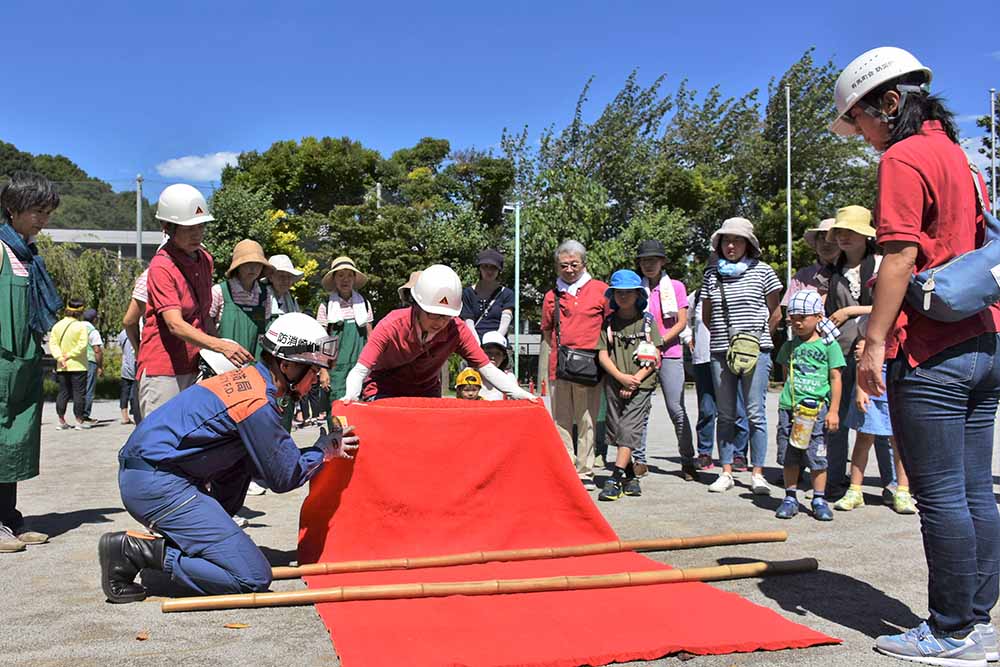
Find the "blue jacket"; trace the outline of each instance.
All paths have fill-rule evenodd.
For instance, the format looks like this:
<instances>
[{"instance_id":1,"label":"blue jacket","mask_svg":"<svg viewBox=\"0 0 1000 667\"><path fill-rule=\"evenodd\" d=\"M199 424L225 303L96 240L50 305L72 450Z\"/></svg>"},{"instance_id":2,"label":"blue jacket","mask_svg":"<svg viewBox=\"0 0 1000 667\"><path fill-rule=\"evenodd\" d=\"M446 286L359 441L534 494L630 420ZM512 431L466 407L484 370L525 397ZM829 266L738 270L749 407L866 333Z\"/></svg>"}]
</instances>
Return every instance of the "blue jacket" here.
<instances>
[{"instance_id":1,"label":"blue jacket","mask_svg":"<svg viewBox=\"0 0 1000 667\"><path fill-rule=\"evenodd\" d=\"M217 482L235 477L248 483L251 475L264 479L273 491L281 493L300 487L314 475L323 463L323 452L315 447L299 449L282 425L276 397L276 390L266 365L260 363L205 380L185 390L154 411L140 423L118 454L120 458L141 459L159 469L165 469L188 478L197 483Z\"/></svg>"}]
</instances>

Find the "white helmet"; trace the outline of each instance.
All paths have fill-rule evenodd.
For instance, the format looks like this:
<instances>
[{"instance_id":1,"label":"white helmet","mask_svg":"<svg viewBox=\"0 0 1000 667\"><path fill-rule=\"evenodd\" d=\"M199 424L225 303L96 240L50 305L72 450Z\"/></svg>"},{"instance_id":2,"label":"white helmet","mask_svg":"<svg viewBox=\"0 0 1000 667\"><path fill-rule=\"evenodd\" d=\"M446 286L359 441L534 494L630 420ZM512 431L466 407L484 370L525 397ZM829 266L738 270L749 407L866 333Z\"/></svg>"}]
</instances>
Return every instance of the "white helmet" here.
<instances>
[{"instance_id":1,"label":"white helmet","mask_svg":"<svg viewBox=\"0 0 1000 667\"><path fill-rule=\"evenodd\" d=\"M230 361L225 355L203 347L199 352L201 359L211 370L216 376L236 369L238 367ZM230 342L236 342L229 339L221 339Z\"/></svg>"},{"instance_id":2,"label":"white helmet","mask_svg":"<svg viewBox=\"0 0 1000 667\"><path fill-rule=\"evenodd\" d=\"M485 333L482 338L481 345L483 347L490 344L496 345L506 350L508 349L507 339L498 331L492 330Z\"/></svg>"},{"instance_id":3,"label":"white helmet","mask_svg":"<svg viewBox=\"0 0 1000 667\"><path fill-rule=\"evenodd\" d=\"M462 283L457 274L448 266L437 264L429 267L423 271L413 287L411 293L413 299L420 308L429 313L456 317L461 313L462 305Z\"/></svg>"},{"instance_id":4,"label":"white helmet","mask_svg":"<svg viewBox=\"0 0 1000 667\"><path fill-rule=\"evenodd\" d=\"M337 338L329 336L323 326L310 316L302 313L289 313L277 317L270 325L261 339L263 349L279 359L325 368L329 368L337 357Z\"/></svg>"},{"instance_id":5,"label":"white helmet","mask_svg":"<svg viewBox=\"0 0 1000 667\"><path fill-rule=\"evenodd\" d=\"M910 73L921 72L925 77L924 84L929 84L932 76L931 70L920 63L917 58L907 51L896 47L880 47L868 51L857 57L842 71L835 84L834 97L838 117L830 126L831 131L839 135L850 136L859 132L855 125L846 119L847 112L868 93L889 81Z\"/></svg>"},{"instance_id":6,"label":"white helmet","mask_svg":"<svg viewBox=\"0 0 1000 667\"><path fill-rule=\"evenodd\" d=\"M175 184L169 186L162 191L159 198L155 217L162 222L176 224L183 226L193 226L215 220L209 213L208 206L205 198L200 191L188 184Z\"/></svg>"}]
</instances>

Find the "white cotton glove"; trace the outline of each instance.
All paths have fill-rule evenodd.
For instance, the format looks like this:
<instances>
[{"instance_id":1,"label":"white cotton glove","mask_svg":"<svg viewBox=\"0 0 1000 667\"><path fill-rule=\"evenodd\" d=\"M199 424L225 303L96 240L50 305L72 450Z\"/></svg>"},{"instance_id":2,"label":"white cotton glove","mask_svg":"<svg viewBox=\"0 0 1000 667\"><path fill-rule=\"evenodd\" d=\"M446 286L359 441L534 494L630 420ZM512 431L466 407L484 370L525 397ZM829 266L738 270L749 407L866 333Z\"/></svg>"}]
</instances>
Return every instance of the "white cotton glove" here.
<instances>
[{"instance_id":1,"label":"white cotton glove","mask_svg":"<svg viewBox=\"0 0 1000 667\"><path fill-rule=\"evenodd\" d=\"M508 330L513 318L512 312L506 310L502 312L499 327L497 331L506 338Z\"/></svg>"},{"instance_id":2,"label":"white cotton glove","mask_svg":"<svg viewBox=\"0 0 1000 667\"><path fill-rule=\"evenodd\" d=\"M690 343L693 337L692 332L690 326L686 325L684 329L679 333L679 338L682 344L687 345Z\"/></svg>"},{"instance_id":3,"label":"white cotton glove","mask_svg":"<svg viewBox=\"0 0 1000 667\"><path fill-rule=\"evenodd\" d=\"M491 363L478 369L483 378L495 387L499 389L512 399L538 401L537 397L521 388L516 381L515 377L502 371L493 364Z\"/></svg>"},{"instance_id":4,"label":"white cotton glove","mask_svg":"<svg viewBox=\"0 0 1000 667\"><path fill-rule=\"evenodd\" d=\"M352 368L345 381L345 395L339 399L346 404L359 399L361 394L364 382L371 370L359 363Z\"/></svg>"},{"instance_id":5,"label":"white cotton glove","mask_svg":"<svg viewBox=\"0 0 1000 667\"><path fill-rule=\"evenodd\" d=\"M335 459L353 459L355 453L359 446L359 438L353 434L353 426L348 426L341 430L336 430L328 435L324 428L320 428L320 435L313 446L323 451L323 459L325 463Z\"/></svg>"}]
</instances>

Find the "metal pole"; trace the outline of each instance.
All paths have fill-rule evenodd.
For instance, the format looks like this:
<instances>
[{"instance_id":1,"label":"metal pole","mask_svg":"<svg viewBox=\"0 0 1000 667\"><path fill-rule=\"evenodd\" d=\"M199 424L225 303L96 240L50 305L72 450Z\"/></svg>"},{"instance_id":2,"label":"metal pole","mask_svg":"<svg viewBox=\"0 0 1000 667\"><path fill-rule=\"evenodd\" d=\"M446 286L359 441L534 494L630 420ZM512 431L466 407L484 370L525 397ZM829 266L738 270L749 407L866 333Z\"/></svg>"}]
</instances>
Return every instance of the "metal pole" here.
<instances>
[{"instance_id":1,"label":"metal pole","mask_svg":"<svg viewBox=\"0 0 1000 667\"><path fill-rule=\"evenodd\" d=\"M786 241L786 259L787 263L786 280L786 289L791 285L792 271L792 220L791 197L791 125L790 98L790 86L785 86L786 106L786 130L787 134L786 143L786 160L787 164L786 187L786 204L787 218Z\"/></svg>"},{"instance_id":2,"label":"metal pole","mask_svg":"<svg viewBox=\"0 0 1000 667\"><path fill-rule=\"evenodd\" d=\"M137 260L142 261L142 191L143 176L139 173L136 178L136 256Z\"/></svg>"},{"instance_id":3,"label":"metal pole","mask_svg":"<svg viewBox=\"0 0 1000 667\"><path fill-rule=\"evenodd\" d=\"M996 89L990 88L990 117L991 139L991 186L992 190L991 197L991 201L995 215L1000 211L1000 207L998 207L996 190L997 186L996 153L996 126L997 122L996 115Z\"/></svg>"},{"instance_id":4,"label":"metal pole","mask_svg":"<svg viewBox=\"0 0 1000 667\"><path fill-rule=\"evenodd\" d=\"M519 382L519 354L520 350L519 346L520 322L520 217L520 202L515 202L515 255L514 294L515 298L514 311L514 322L515 326L514 339L514 371L515 377Z\"/></svg>"}]
</instances>

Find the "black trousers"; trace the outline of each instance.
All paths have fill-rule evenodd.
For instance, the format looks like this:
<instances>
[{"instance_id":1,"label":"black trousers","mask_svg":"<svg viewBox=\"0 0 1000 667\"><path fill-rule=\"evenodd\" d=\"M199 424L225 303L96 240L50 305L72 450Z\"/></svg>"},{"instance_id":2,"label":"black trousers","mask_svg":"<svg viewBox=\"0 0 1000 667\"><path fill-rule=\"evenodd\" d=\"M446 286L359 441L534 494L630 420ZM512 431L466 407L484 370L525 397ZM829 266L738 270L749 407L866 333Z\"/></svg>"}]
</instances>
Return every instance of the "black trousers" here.
<instances>
[{"instance_id":1,"label":"black trousers","mask_svg":"<svg viewBox=\"0 0 1000 667\"><path fill-rule=\"evenodd\" d=\"M57 414L60 419L64 418L69 400L73 400L73 414L80 421L84 419L86 405L87 371L76 371L72 372L56 372L59 388L56 403Z\"/></svg>"},{"instance_id":2,"label":"black trousers","mask_svg":"<svg viewBox=\"0 0 1000 667\"><path fill-rule=\"evenodd\" d=\"M17 490L17 482L11 483L0 483L0 523L16 532L23 527L23 518L20 512L16 510Z\"/></svg>"}]
</instances>

